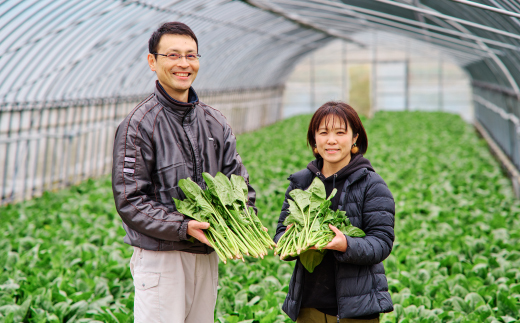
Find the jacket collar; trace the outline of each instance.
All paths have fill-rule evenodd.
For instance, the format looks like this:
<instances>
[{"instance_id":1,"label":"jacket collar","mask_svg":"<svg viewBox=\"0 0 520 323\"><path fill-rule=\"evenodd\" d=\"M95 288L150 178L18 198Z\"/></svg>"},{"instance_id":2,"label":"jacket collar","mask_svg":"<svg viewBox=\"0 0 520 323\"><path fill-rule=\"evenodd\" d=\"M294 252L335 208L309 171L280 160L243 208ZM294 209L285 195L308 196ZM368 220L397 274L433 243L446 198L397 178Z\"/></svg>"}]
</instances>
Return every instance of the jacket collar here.
<instances>
[{"instance_id":1,"label":"jacket collar","mask_svg":"<svg viewBox=\"0 0 520 323\"><path fill-rule=\"evenodd\" d=\"M345 166L340 170L326 179L321 172L322 167L324 162L322 158L318 158L310 162L307 167L310 171L317 175L322 181L333 181L333 177L337 181L346 180L357 171L361 169L365 168L371 171L375 171L372 166L369 160L365 158L360 154L354 154L351 159L348 165Z\"/></svg>"},{"instance_id":2,"label":"jacket collar","mask_svg":"<svg viewBox=\"0 0 520 323\"><path fill-rule=\"evenodd\" d=\"M369 172L369 169L365 168L362 168L353 173L347 178L346 182L346 186L348 186L361 179L366 176Z\"/></svg>"},{"instance_id":3,"label":"jacket collar","mask_svg":"<svg viewBox=\"0 0 520 323\"><path fill-rule=\"evenodd\" d=\"M171 111L182 116L192 108L199 103L198 97L194 89L190 86L189 92L188 103L179 101L172 98L164 89L161 85L157 79L156 86L154 92L160 104L166 107L170 108Z\"/></svg>"},{"instance_id":4,"label":"jacket collar","mask_svg":"<svg viewBox=\"0 0 520 323\"><path fill-rule=\"evenodd\" d=\"M289 176L288 180L292 182L299 188L305 190L311 183L315 176L319 176L308 168L300 171ZM345 182L345 185L348 186L361 179L367 175L370 171L374 171L370 165L369 167L364 167L357 170L348 176ZM320 178L323 182L324 179L322 174Z\"/></svg>"}]
</instances>

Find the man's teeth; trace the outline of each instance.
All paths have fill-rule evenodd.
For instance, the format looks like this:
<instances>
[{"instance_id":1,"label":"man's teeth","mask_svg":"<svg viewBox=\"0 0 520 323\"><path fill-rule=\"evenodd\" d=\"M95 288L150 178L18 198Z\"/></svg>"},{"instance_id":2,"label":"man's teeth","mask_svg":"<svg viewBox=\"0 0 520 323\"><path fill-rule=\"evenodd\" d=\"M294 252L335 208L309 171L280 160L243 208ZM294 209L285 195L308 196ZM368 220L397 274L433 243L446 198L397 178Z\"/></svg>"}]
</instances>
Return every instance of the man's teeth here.
<instances>
[{"instance_id":1,"label":"man's teeth","mask_svg":"<svg viewBox=\"0 0 520 323\"><path fill-rule=\"evenodd\" d=\"M189 75L189 73L174 73L175 75L185 77Z\"/></svg>"}]
</instances>

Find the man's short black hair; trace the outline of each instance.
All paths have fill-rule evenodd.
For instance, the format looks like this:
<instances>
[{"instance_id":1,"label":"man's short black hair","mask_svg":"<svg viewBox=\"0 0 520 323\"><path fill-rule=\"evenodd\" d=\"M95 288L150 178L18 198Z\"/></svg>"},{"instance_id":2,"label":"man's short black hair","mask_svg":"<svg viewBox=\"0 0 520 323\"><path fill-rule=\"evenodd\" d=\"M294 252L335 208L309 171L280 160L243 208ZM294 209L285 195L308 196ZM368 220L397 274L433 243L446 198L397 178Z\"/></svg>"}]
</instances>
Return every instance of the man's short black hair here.
<instances>
[{"instance_id":1,"label":"man's short black hair","mask_svg":"<svg viewBox=\"0 0 520 323\"><path fill-rule=\"evenodd\" d=\"M161 38L164 34L185 35L191 37L195 41L197 46L198 51L198 42L197 38L192 30L186 24L179 22L167 22L160 26L151 36L149 40L149 53L157 53L158 46ZM157 58L157 55L154 56Z\"/></svg>"}]
</instances>

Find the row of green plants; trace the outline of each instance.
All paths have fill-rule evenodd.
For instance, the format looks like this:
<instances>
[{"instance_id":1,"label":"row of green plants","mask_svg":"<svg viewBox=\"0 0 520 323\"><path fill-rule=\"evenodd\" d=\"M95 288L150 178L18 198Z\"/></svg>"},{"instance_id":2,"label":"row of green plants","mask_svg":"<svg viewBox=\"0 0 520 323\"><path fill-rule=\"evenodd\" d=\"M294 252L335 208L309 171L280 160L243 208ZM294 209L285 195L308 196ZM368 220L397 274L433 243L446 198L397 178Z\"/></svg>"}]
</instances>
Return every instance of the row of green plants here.
<instances>
[{"instance_id":1,"label":"row of green plants","mask_svg":"<svg viewBox=\"0 0 520 323\"><path fill-rule=\"evenodd\" d=\"M390 289L396 310L381 317L383 322L514 322L520 319L520 202L514 198L510 183L490 154L484 141L478 137L472 127L455 115L439 113L405 112L378 112L373 119L364 120L369 140L368 157L378 173L384 178L393 194L396 202L396 239L392 253L385 263ZM25 202L0 208L0 219L3 228L0 240L0 322L133 322L133 284L128 265L133 249L121 241L124 233L114 205L109 178L102 178ZM238 148L258 195L257 204L261 221L273 236L287 185L287 176L305 167L312 158L311 150L306 147L305 137L310 115L290 118L255 132L238 136ZM292 322L280 309L286 294L294 263L281 261L270 252L264 259L245 257L245 262L233 260L219 264L219 292L215 317L219 323L258 322Z\"/></svg>"}]
</instances>

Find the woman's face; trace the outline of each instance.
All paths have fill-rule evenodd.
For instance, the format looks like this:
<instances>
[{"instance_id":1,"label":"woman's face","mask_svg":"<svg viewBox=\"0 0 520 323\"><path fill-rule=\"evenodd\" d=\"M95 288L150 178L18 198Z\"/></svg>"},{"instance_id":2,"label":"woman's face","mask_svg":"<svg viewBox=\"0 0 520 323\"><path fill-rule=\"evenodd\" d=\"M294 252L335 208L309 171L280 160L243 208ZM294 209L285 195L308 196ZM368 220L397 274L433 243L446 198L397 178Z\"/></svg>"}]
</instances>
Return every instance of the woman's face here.
<instances>
[{"instance_id":1,"label":"woman's face","mask_svg":"<svg viewBox=\"0 0 520 323\"><path fill-rule=\"evenodd\" d=\"M350 126L346 127L345 123L340 118L329 115L322 120L318 129L315 135L317 152L322 156L324 163L328 163L332 166L339 166L344 167L350 162L352 145L357 141L357 135L354 139L351 127Z\"/></svg>"}]
</instances>

